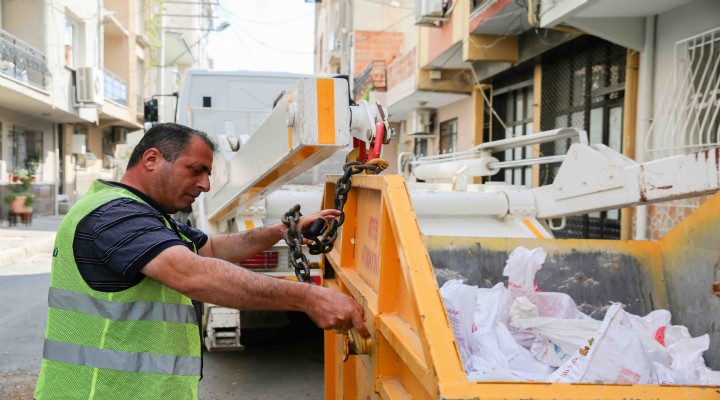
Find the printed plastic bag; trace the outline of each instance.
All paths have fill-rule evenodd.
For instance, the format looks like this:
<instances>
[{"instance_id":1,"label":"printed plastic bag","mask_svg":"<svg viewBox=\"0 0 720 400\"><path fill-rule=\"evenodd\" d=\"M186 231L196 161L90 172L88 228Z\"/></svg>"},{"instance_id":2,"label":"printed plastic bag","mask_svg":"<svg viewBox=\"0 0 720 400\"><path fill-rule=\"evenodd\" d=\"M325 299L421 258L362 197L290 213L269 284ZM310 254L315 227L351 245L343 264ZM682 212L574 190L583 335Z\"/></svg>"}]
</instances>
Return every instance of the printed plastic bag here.
<instances>
[{"instance_id":1,"label":"printed plastic bag","mask_svg":"<svg viewBox=\"0 0 720 400\"><path fill-rule=\"evenodd\" d=\"M658 383L658 374L655 370L653 362L646 357L643 341L634 330L628 314L624 312L619 304L613 304L608 311L602 323L600 330L588 341L587 345L582 347L550 376L550 382L605 383L638 384L647 384Z\"/></svg>"},{"instance_id":2,"label":"printed plastic bag","mask_svg":"<svg viewBox=\"0 0 720 400\"><path fill-rule=\"evenodd\" d=\"M549 366L558 367L590 339L603 324L599 321L588 319L568 319L540 317L536 307L526 297L518 297L511 307L511 327L525 331L530 330L537 333L530 348L530 353L538 360Z\"/></svg>"},{"instance_id":3,"label":"printed plastic bag","mask_svg":"<svg viewBox=\"0 0 720 400\"><path fill-rule=\"evenodd\" d=\"M440 293L450 321L454 335L467 369L467 363L470 359L471 355L471 349L470 345L475 309L477 286L470 286L463 283L462 280L456 279L448 280L440 289Z\"/></svg>"}]
</instances>

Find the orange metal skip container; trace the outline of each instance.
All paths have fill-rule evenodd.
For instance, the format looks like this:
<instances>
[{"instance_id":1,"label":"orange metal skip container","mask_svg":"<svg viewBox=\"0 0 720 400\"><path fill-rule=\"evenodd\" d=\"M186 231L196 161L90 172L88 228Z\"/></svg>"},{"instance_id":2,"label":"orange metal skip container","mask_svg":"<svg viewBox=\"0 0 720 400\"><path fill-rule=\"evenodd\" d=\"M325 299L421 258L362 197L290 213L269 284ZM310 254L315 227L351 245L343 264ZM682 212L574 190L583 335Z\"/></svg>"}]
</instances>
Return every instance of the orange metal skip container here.
<instances>
[{"instance_id":1,"label":"orange metal skip container","mask_svg":"<svg viewBox=\"0 0 720 400\"><path fill-rule=\"evenodd\" d=\"M325 332L325 399L649 399L720 399L720 387L492 382L472 382L468 380L439 292L438 284L431 261L431 254L451 251L471 258L492 254L496 262L517 246L544 247L552 260L562 260L579 255L592 262L608 262L621 273L632 271L638 290L638 301L650 308L667 308L677 317L695 301L688 296L685 277L700 275L707 287L697 287L694 295L707 300L708 318L719 318L720 302L710 288L713 278L706 275L720 259L720 226L719 222L720 198L716 195L659 241L635 241L430 237L421 235L404 180L398 176L375 176L355 175L345 208L346 218L333 250L320 262L326 276L325 285L353 296L365 309L366 323L372 335L367 354L351 355L344 361L344 336L331 331ZM323 207L333 207L334 177L327 177ZM709 331L712 345L710 352L717 351L718 333ZM607 301L615 300L613 290L607 290ZM479 258L476 263L490 262Z\"/></svg>"}]
</instances>

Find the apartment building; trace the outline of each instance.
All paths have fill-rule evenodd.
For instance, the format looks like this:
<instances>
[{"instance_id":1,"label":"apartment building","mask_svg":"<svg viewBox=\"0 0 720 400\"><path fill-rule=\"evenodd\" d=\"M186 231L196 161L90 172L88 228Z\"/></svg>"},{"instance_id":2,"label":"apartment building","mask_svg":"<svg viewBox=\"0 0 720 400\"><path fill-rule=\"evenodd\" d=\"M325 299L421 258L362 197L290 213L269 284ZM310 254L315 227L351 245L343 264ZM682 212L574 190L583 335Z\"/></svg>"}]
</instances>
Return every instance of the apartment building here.
<instances>
[{"instance_id":1,"label":"apartment building","mask_svg":"<svg viewBox=\"0 0 720 400\"><path fill-rule=\"evenodd\" d=\"M62 212L78 200L96 178L117 179L123 174L128 153L143 134L144 103L154 97L161 104L160 121L174 121L176 93L179 87L179 75L189 66L210 67L205 44L209 32L215 30L211 3L206 1L188 2L133 0L30 0L24 1L2 0L0 4L0 195L7 193L20 174L31 174L36 201L32 211L40 216ZM8 205L0 201L0 219L4 220L8 214Z\"/></svg>"},{"instance_id":2,"label":"apartment building","mask_svg":"<svg viewBox=\"0 0 720 400\"><path fill-rule=\"evenodd\" d=\"M316 7L316 71L352 75L355 98L379 99L389 109L390 119L398 129L397 151L412 151L418 156L462 151L487 141L520 136L561 127L576 127L587 131L591 143L602 143L636 160L647 160L718 144L720 36L720 3L711 0L613 1L416 0L412 2L363 0L350 2L322 1ZM604 238L658 238L704 200L696 199L632 210L612 210L566 219L565 228L556 232L557 237ZM558 165L538 165L505 169L488 180L535 187L553 182ZM502 161L565 153L570 143L560 142L495 154ZM381 10L400 9L412 15L406 19L386 20ZM371 65L362 66L368 51ZM384 157L394 162L395 158L388 150ZM382 39L361 41L359 37L376 37Z\"/></svg>"}]
</instances>

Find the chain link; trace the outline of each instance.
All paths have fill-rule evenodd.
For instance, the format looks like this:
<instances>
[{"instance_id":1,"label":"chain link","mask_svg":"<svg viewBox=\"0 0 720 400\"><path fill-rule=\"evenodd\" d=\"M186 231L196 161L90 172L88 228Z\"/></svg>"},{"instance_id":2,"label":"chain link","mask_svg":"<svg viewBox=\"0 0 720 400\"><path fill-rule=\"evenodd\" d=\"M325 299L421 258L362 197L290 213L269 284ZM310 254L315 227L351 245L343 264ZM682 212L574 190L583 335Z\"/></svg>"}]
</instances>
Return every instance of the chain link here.
<instances>
[{"instance_id":1,"label":"chain link","mask_svg":"<svg viewBox=\"0 0 720 400\"><path fill-rule=\"evenodd\" d=\"M339 218L329 221L329 228L325 230L321 238L313 238L314 243L308 245L310 254L325 254L331 251L337 236L337 230L344 223L345 215L343 211L352 183L351 176L361 173L365 170L369 170L376 174L381 169L372 164L365 164L355 161L347 163L343 166L343 175L338 179L334 196L334 208L341 212ZM292 266L299 281L314 284L310 276L310 270L307 259L302 250L303 236L299 229L300 214L300 205L295 205L280 219L287 228L285 234L285 241L289 248L289 261Z\"/></svg>"}]
</instances>

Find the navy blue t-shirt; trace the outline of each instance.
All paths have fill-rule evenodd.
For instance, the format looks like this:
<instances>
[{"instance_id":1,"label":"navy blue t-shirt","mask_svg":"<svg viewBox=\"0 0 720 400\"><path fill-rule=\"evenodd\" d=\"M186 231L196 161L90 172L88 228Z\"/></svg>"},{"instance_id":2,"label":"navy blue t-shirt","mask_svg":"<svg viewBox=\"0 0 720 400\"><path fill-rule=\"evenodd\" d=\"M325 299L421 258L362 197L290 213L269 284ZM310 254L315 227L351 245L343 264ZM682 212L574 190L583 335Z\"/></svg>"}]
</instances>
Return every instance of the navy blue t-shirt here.
<instances>
[{"instance_id":1,"label":"navy blue t-shirt","mask_svg":"<svg viewBox=\"0 0 720 400\"><path fill-rule=\"evenodd\" d=\"M73 249L79 272L87 284L94 290L105 292L115 292L127 289L139 283L146 276L141 273L142 268L162 251L172 246L181 245L186 246L192 250L192 245L182 240L177 232L180 232L193 242L198 249L207 243L208 236L203 232L171 219L160 205L140 191L121 183L101 181L109 185L123 187L139 197L148 204L128 198L116 199L95 209L80 221L76 228ZM173 231L166 226L164 216L174 225Z\"/></svg>"}]
</instances>

